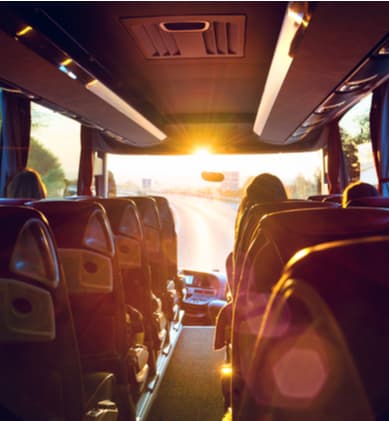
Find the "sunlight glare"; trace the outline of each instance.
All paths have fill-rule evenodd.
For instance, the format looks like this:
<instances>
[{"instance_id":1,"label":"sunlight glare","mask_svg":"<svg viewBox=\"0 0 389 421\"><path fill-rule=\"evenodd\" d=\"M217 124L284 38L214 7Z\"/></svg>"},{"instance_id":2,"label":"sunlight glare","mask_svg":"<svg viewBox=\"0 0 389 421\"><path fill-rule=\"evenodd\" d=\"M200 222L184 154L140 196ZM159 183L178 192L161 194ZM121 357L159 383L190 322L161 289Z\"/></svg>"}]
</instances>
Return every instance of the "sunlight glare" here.
<instances>
[{"instance_id":1,"label":"sunlight glare","mask_svg":"<svg viewBox=\"0 0 389 421\"><path fill-rule=\"evenodd\" d=\"M192 155L194 168L197 168L200 172L203 171L211 171L213 168L215 164L215 155L206 147L199 147L194 151Z\"/></svg>"},{"instance_id":2,"label":"sunlight glare","mask_svg":"<svg viewBox=\"0 0 389 421\"><path fill-rule=\"evenodd\" d=\"M207 148L203 147L196 149L193 153L194 156L201 158L207 158L211 156L212 155L211 151Z\"/></svg>"}]
</instances>

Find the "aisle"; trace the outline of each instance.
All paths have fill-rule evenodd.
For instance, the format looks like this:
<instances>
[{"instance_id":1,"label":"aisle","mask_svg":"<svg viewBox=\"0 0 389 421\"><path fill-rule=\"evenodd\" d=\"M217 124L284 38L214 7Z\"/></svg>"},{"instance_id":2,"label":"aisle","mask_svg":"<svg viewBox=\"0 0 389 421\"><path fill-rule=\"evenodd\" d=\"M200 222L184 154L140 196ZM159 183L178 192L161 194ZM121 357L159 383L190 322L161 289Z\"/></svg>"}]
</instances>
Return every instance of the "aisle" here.
<instances>
[{"instance_id":1,"label":"aisle","mask_svg":"<svg viewBox=\"0 0 389 421\"><path fill-rule=\"evenodd\" d=\"M161 384L155 401L146 421L221 421L223 414L223 401L221 390L219 374L224 355L222 351L215 352L212 348L213 343L214 327L192 327L186 326L182 331L163 380Z\"/></svg>"}]
</instances>

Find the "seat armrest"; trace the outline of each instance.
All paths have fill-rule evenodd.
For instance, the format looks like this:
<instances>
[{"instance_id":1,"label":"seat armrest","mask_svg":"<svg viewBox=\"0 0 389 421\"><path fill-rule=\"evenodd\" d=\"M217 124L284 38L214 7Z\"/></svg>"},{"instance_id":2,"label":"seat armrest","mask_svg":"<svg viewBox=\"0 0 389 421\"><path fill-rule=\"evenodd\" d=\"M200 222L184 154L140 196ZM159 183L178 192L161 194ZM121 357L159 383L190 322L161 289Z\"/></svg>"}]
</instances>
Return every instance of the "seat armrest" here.
<instances>
[{"instance_id":1,"label":"seat armrest","mask_svg":"<svg viewBox=\"0 0 389 421\"><path fill-rule=\"evenodd\" d=\"M106 372L93 372L84 374L84 382L86 398L86 409L89 410L99 407L99 402L104 401L108 401L112 400L115 382L115 377L112 373Z\"/></svg>"}]
</instances>

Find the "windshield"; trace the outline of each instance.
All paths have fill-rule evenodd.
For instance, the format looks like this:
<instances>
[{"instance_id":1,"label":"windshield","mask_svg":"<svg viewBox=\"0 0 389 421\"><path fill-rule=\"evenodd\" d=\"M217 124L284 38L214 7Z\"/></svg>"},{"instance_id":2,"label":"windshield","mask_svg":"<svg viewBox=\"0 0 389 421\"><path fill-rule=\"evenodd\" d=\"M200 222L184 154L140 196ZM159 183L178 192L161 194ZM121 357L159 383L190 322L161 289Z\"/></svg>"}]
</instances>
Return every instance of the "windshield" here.
<instances>
[{"instance_id":1,"label":"windshield","mask_svg":"<svg viewBox=\"0 0 389 421\"><path fill-rule=\"evenodd\" d=\"M114 182L117 196L159 194L167 197L174 213L178 238L178 267L206 270L218 269L224 271L226 257L233 248L234 226L238 206L246 186L259 173L267 172L277 175L283 182L290 198L306 198L311 195L318 194L327 189L322 182L322 150L304 153L253 155L215 155L205 150L198 150L193 155L179 156L126 156L108 155L108 168L111 173L111 190ZM203 180L200 174L204 171L215 171L224 173L224 180L218 183Z\"/></svg>"}]
</instances>

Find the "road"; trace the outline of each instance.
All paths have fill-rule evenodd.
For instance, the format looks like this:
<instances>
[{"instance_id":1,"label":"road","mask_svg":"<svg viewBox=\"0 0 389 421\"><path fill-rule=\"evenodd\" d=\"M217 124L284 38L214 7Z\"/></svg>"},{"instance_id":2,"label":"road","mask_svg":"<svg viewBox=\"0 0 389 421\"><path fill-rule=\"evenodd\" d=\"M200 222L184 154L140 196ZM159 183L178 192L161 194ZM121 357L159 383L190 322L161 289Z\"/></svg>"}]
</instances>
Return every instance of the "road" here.
<instances>
[{"instance_id":1,"label":"road","mask_svg":"<svg viewBox=\"0 0 389 421\"><path fill-rule=\"evenodd\" d=\"M232 249L234 233L234 223L236 215L237 204L211 199L201 198L189 196L169 195L167 197L171 205L176 221L176 228L178 236L178 259L179 267L183 269L185 268L206 270L217 269L225 272L225 258Z\"/></svg>"}]
</instances>

